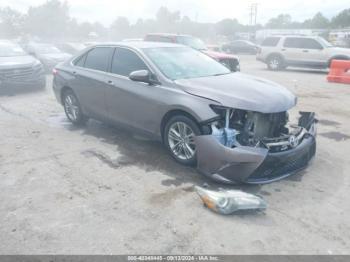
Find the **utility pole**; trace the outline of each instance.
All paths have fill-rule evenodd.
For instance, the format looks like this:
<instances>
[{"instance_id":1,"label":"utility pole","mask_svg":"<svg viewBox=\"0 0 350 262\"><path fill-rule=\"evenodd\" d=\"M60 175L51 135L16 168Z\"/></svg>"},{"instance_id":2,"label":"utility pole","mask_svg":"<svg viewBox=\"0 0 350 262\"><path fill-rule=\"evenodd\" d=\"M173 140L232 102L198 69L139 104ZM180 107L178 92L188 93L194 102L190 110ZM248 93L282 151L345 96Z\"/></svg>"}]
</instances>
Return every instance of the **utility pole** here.
<instances>
[{"instance_id":1,"label":"utility pole","mask_svg":"<svg viewBox=\"0 0 350 262\"><path fill-rule=\"evenodd\" d=\"M249 24L252 26L257 24L258 5L258 3L252 3L249 7Z\"/></svg>"}]
</instances>

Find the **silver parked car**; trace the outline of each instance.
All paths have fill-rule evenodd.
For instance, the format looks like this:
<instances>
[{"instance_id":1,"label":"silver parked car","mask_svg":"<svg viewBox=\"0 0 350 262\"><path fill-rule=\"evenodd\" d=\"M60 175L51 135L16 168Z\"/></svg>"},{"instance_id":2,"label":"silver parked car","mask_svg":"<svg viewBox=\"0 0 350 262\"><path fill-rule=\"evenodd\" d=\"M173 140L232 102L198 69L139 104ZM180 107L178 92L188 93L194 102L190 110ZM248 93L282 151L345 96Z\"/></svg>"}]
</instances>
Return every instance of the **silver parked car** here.
<instances>
[{"instance_id":1,"label":"silver parked car","mask_svg":"<svg viewBox=\"0 0 350 262\"><path fill-rule=\"evenodd\" d=\"M284 69L289 66L321 69L329 67L333 59L342 60L350 60L350 48L343 48L335 47L323 38L314 36L297 36L293 35L291 36L275 36L266 38L262 43L258 51L257 59L267 64L267 65L270 70L279 70Z\"/></svg>"},{"instance_id":2,"label":"silver parked car","mask_svg":"<svg viewBox=\"0 0 350 262\"><path fill-rule=\"evenodd\" d=\"M57 66L54 70L53 88L57 99L63 106L67 116L74 124L82 124L89 118L98 119L137 130L163 141L172 156L179 162L186 165L196 164L200 172L216 180L228 183L242 182L251 183L265 183L280 179L305 168L315 153L316 144L315 137L315 121L313 113L302 112L297 125L289 125L287 111L296 105L296 97L282 86L266 80L240 73L234 73L212 58L192 48L176 44L149 42L122 42L92 46L68 61Z\"/></svg>"},{"instance_id":3,"label":"silver parked car","mask_svg":"<svg viewBox=\"0 0 350 262\"><path fill-rule=\"evenodd\" d=\"M71 57L71 54L65 53L61 51L56 47L50 44L36 43L31 42L33 43L29 43L26 47L27 52L35 57L39 60L40 60L43 65L45 70L47 73L51 73L52 70L57 64L62 62L66 60Z\"/></svg>"},{"instance_id":4,"label":"silver parked car","mask_svg":"<svg viewBox=\"0 0 350 262\"><path fill-rule=\"evenodd\" d=\"M41 89L45 88L46 82L43 66L40 61L33 57L29 55L17 44L10 41L4 40L0 40L0 94L7 94L11 93L15 91L27 91L33 89Z\"/></svg>"}]
</instances>

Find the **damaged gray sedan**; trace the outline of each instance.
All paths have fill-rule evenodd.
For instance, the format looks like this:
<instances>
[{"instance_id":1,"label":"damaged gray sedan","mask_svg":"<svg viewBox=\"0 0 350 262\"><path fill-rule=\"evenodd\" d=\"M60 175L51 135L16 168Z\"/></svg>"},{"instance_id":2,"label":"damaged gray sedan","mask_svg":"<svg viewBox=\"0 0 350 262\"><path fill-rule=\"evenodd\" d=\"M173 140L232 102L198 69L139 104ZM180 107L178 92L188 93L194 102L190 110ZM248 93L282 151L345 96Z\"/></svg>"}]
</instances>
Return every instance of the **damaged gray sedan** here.
<instances>
[{"instance_id":1,"label":"damaged gray sedan","mask_svg":"<svg viewBox=\"0 0 350 262\"><path fill-rule=\"evenodd\" d=\"M205 175L220 182L231 183L267 183L281 179L304 169L315 154L316 148L316 120L312 112L300 112L299 122L294 125L289 123L288 111L296 105L297 98L283 87L275 83L241 73L232 73L227 68L208 56L191 48L175 44L144 42L137 41L98 45L90 47L68 61L57 66L54 70L53 88L57 99L63 106L67 117L75 124L81 124L92 118L131 128L161 140L175 160L184 165L197 165L198 170Z\"/></svg>"}]
</instances>

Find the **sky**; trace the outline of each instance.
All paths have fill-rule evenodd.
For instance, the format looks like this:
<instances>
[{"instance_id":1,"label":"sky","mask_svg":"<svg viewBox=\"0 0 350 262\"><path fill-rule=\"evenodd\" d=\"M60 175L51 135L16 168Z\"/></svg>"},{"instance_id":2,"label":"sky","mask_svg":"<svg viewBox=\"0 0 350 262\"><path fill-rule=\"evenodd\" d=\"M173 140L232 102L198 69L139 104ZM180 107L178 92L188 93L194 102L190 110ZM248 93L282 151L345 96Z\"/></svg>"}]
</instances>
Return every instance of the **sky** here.
<instances>
[{"instance_id":1,"label":"sky","mask_svg":"<svg viewBox=\"0 0 350 262\"><path fill-rule=\"evenodd\" d=\"M173 11L179 10L182 15L186 15L192 20L200 22L217 22L224 18L237 18L241 24L249 24L249 7L251 3L258 3L258 9L257 22L263 24L267 22L270 18L282 13L289 13L295 21L302 21L313 16L317 12L322 12L326 17L330 18L342 10L350 7L350 0L258 0L254 1L234 0L67 0L70 7L71 16L77 18L78 21L100 22L105 25L109 25L117 16L126 16L133 24L139 18L154 18L159 7L164 6ZM46 0L0 0L0 7L9 6L20 11L25 12L29 6L41 5Z\"/></svg>"}]
</instances>

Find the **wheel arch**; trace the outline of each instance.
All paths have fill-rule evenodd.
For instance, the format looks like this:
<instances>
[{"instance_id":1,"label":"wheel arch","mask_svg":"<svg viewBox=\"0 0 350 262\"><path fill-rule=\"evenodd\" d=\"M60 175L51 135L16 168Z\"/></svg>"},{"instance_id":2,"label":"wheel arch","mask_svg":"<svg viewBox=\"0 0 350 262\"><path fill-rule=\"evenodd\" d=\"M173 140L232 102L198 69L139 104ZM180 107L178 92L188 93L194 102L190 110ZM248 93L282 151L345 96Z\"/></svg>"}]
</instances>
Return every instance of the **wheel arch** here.
<instances>
[{"instance_id":1,"label":"wheel arch","mask_svg":"<svg viewBox=\"0 0 350 262\"><path fill-rule=\"evenodd\" d=\"M285 59L283 55L282 54L277 52L272 52L274 53L271 53L267 56L266 61L267 63L270 58L275 56L281 58L283 62L284 63L285 63Z\"/></svg>"},{"instance_id":2,"label":"wheel arch","mask_svg":"<svg viewBox=\"0 0 350 262\"><path fill-rule=\"evenodd\" d=\"M336 55L332 57L328 60L327 66L328 65L329 68L331 65L332 60L350 60L350 57L345 55Z\"/></svg>"},{"instance_id":3,"label":"wheel arch","mask_svg":"<svg viewBox=\"0 0 350 262\"><path fill-rule=\"evenodd\" d=\"M63 104L63 97L64 93L68 91L72 91L74 93L73 89L72 88L68 86L65 86L61 88L60 93L60 99L62 106Z\"/></svg>"},{"instance_id":4,"label":"wheel arch","mask_svg":"<svg viewBox=\"0 0 350 262\"><path fill-rule=\"evenodd\" d=\"M190 113L183 109L172 109L168 111L162 118L160 126L160 130L162 141L164 140L164 135L165 127L167 123L171 118L175 116L182 115L187 117L194 121L194 124L195 122L200 130L201 130L201 128L198 120Z\"/></svg>"}]
</instances>

